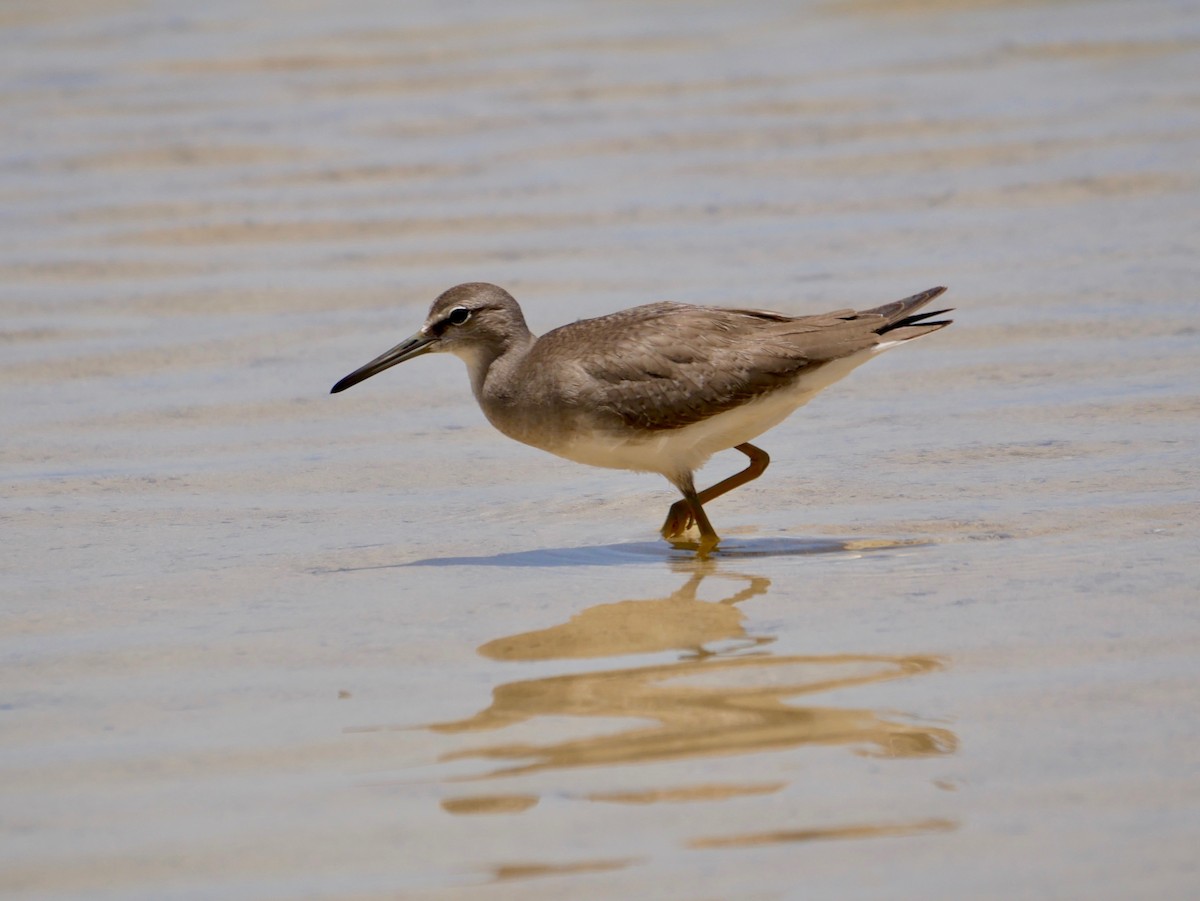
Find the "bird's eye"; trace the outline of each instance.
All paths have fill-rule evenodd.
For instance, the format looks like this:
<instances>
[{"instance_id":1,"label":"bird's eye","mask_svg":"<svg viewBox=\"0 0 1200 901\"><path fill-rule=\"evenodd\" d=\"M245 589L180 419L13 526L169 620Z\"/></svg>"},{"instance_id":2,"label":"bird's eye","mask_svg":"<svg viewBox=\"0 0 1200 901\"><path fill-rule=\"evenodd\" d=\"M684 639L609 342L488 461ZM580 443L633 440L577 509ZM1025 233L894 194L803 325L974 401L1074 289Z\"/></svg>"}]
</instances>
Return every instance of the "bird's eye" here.
<instances>
[{"instance_id":1,"label":"bird's eye","mask_svg":"<svg viewBox=\"0 0 1200 901\"><path fill-rule=\"evenodd\" d=\"M459 307L452 310L447 317L447 321L455 325L461 325L468 321L472 312L464 307Z\"/></svg>"}]
</instances>

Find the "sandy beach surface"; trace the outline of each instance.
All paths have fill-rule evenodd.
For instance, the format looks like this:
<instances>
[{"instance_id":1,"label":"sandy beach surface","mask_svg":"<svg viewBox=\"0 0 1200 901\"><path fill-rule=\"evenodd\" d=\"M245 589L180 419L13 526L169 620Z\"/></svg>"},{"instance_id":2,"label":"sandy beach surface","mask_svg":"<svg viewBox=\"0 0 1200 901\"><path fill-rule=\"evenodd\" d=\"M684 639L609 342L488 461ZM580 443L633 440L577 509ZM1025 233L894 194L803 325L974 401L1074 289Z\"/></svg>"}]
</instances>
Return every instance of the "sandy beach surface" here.
<instances>
[{"instance_id":1,"label":"sandy beach surface","mask_svg":"<svg viewBox=\"0 0 1200 901\"><path fill-rule=\"evenodd\" d=\"M827 0L725 3L209 2L85 1L0 7L0 405L0 895L33 901L179 899L1186 899L1200 891L1200 6L1166 0ZM580 467L504 439L483 420L458 359L426 356L334 397L332 383L415 330L438 291L471 279L504 284L522 303L534 331L656 299L764 308L797 314L875 305L945 283L956 324L866 365L759 441L774 459L763 479L709 506L723 549L707 561L661 542L656 531L675 492L659 477ZM715 457L698 480L711 484L742 464L734 452Z\"/></svg>"}]
</instances>

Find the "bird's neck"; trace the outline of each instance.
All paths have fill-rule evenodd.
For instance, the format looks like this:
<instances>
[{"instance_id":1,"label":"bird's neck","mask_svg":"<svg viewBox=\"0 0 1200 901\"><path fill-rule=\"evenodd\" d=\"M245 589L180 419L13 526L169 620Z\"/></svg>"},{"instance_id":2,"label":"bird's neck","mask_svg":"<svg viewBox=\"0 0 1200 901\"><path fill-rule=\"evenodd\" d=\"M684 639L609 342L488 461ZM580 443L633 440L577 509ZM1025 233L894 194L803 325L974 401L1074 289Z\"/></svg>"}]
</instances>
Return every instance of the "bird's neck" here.
<instances>
[{"instance_id":1,"label":"bird's neck","mask_svg":"<svg viewBox=\"0 0 1200 901\"><path fill-rule=\"evenodd\" d=\"M507 338L503 343L472 347L458 354L467 365L474 396L485 409L492 403L503 400L517 381L517 370L536 339L527 331Z\"/></svg>"}]
</instances>

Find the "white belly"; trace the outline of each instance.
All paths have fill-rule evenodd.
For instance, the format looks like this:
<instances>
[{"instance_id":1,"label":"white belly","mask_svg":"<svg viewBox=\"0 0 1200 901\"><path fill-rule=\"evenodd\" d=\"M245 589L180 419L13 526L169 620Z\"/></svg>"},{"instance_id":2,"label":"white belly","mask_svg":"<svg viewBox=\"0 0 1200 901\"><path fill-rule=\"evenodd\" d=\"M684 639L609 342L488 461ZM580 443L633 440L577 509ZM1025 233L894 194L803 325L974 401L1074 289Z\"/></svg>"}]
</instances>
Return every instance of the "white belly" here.
<instances>
[{"instance_id":1,"label":"white belly","mask_svg":"<svg viewBox=\"0 0 1200 901\"><path fill-rule=\"evenodd\" d=\"M818 368L788 388L685 427L638 434L601 432L577 435L568 443L547 449L559 456L588 465L659 473L669 477L698 469L715 453L752 440L777 425L824 388L840 379L877 352L877 348L872 348Z\"/></svg>"}]
</instances>

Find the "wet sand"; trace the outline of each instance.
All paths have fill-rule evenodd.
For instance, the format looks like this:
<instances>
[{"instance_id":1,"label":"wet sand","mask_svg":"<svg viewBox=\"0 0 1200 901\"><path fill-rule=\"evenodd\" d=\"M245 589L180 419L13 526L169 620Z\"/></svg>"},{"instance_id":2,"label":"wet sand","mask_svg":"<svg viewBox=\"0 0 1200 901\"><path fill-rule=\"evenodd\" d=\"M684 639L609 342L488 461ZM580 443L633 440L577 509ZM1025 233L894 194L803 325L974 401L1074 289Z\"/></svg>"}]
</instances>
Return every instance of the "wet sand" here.
<instances>
[{"instance_id":1,"label":"wet sand","mask_svg":"<svg viewBox=\"0 0 1200 901\"><path fill-rule=\"evenodd\" d=\"M0 562L0 891L19 898L1188 898L1200 888L1199 612L1200 266L1200 14L1178 3L830 0L803 4L600 5L336 4L10 3L0 13L3 127L0 376L4 421ZM467 279L500 282L521 300L534 330L660 298L807 312L880 303L948 283L956 325L865 366L762 439L774 462L763 479L711 505L723 550L706 562L657 540L672 490L659 478L583 468L507 441L487 426L453 357L416 360L335 398L329 385L415 329L436 292ZM741 465L730 453L705 468L706 485Z\"/></svg>"}]
</instances>

